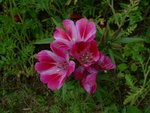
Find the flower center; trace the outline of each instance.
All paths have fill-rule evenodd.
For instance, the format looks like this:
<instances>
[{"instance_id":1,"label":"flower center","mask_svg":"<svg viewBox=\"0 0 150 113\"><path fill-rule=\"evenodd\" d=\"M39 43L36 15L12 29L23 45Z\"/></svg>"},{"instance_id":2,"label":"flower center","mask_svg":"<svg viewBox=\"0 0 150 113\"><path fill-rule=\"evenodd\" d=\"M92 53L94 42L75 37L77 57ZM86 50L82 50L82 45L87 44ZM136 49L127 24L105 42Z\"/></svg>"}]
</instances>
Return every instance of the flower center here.
<instances>
[{"instance_id":1,"label":"flower center","mask_svg":"<svg viewBox=\"0 0 150 113\"><path fill-rule=\"evenodd\" d=\"M84 63L86 64L87 63L91 60L92 60L92 56L91 53L87 52L85 53L82 55L81 54L80 60Z\"/></svg>"},{"instance_id":2,"label":"flower center","mask_svg":"<svg viewBox=\"0 0 150 113\"><path fill-rule=\"evenodd\" d=\"M64 61L64 62L57 64L58 70L56 71L59 71L66 70L68 67L69 66L67 62Z\"/></svg>"}]
</instances>

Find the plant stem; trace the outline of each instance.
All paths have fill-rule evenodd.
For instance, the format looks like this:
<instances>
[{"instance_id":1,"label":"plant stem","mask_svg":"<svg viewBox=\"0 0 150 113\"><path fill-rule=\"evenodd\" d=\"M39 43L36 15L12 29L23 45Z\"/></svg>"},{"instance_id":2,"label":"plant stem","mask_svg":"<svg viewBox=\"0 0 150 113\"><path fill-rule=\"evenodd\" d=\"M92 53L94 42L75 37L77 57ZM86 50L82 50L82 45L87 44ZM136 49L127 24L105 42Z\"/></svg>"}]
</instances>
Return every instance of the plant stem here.
<instances>
[{"instance_id":1,"label":"plant stem","mask_svg":"<svg viewBox=\"0 0 150 113\"><path fill-rule=\"evenodd\" d=\"M120 25L118 21L114 7L113 2L113 0L111 0L111 4L109 0L107 0L107 2L112 11L113 15L114 15L117 26L120 28Z\"/></svg>"}]
</instances>

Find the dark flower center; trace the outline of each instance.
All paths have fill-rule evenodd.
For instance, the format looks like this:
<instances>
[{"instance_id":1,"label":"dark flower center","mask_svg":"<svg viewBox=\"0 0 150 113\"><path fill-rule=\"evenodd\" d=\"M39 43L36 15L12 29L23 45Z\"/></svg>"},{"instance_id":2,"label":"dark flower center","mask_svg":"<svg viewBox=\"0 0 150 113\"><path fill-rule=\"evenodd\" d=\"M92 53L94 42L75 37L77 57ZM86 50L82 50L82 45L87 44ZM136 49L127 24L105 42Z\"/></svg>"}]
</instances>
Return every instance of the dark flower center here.
<instances>
[{"instance_id":1,"label":"dark flower center","mask_svg":"<svg viewBox=\"0 0 150 113\"><path fill-rule=\"evenodd\" d=\"M64 61L64 62L57 64L58 70L56 71L66 70L68 67L69 66L67 62Z\"/></svg>"},{"instance_id":2,"label":"dark flower center","mask_svg":"<svg viewBox=\"0 0 150 113\"><path fill-rule=\"evenodd\" d=\"M88 52L86 52L80 56L80 58L81 62L85 63L85 64L92 60L92 54Z\"/></svg>"}]
</instances>

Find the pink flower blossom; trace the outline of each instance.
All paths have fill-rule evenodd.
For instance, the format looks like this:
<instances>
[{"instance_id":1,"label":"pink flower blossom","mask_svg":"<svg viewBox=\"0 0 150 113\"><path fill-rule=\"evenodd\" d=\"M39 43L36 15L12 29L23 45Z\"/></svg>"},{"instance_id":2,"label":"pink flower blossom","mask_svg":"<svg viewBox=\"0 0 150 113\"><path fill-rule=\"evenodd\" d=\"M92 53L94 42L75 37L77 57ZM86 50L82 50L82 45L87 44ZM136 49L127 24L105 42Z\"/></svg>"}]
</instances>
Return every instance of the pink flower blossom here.
<instances>
[{"instance_id":1,"label":"pink flower blossom","mask_svg":"<svg viewBox=\"0 0 150 113\"><path fill-rule=\"evenodd\" d=\"M75 79L80 81L81 86L89 93L91 94L95 93L96 89L97 86L96 81L97 74L99 70L110 70L115 68L116 67L108 56L106 56L101 52L98 51L97 43L94 40L96 33L96 27L94 23L89 21L85 18L82 18L74 23L72 20L67 19L63 21L63 23L64 29L60 28L61 27L56 27L56 31L54 33L55 42L52 42L50 47L52 51L46 50L40 51L37 55L37 59L39 60L35 65L35 69L40 75L40 79L43 83L47 84L48 87L53 90L57 90L61 88L68 76L69 77L74 71L74 77ZM71 61L69 57L70 54L75 61L77 60L80 64L80 65L75 71L75 62Z\"/></svg>"},{"instance_id":2,"label":"pink flower blossom","mask_svg":"<svg viewBox=\"0 0 150 113\"><path fill-rule=\"evenodd\" d=\"M80 81L81 86L89 93L91 94L95 93L97 85L96 84L96 79L97 71L91 73L87 71L89 70L86 70L86 68L82 66L78 67L75 71L74 79L75 77L75 79Z\"/></svg>"},{"instance_id":3,"label":"pink flower blossom","mask_svg":"<svg viewBox=\"0 0 150 113\"><path fill-rule=\"evenodd\" d=\"M112 63L111 59L107 56L106 56L101 52L99 52L99 57L98 61L93 64L86 67L83 65L84 66L80 66L75 70L75 74L74 76L75 80L79 80L81 85L87 92L91 94L95 93L97 85L96 84L96 76L99 70L110 70L115 68L116 67L115 64Z\"/></svg>"},{"instance_id":4,"label":"pink flower blossom","mask_svg":"<svg viewBox=\"0 0 150 113\"><path fill-rule=\"evenodd\" d=\"M98 61L99 57L99 54L96 42L94 41L90 41L92 42L78 42L73 45L70 51L70 53L74 58L78 60L81 65L86 67L91 66L89 65L96 63L94 62Z\"/></svg>"},{"instance_id":5,"label":"pink flower blossom","mask_svg":"<svg viewBox=\"0 0 150 113\"><path fill-rule=\"evenodd\" d=\"M105 55L101 52L99 52L99 60L88 69L91 70L111 70L116 68L116 65L112 63L111 59L107 56Z\"/></svg>"},{"instance_id":6,"label":"pink flower blossom","mask_svg":"<svg viewBox=\"0 0 150 113\"><path fill-rule=\"evenodd\" d=\"M98 73L92 73L88 75L83 78L81 82L81 85L88 93L93 94L95 93L97 87L96 80L96 74Z\"/></svg>"},{"instance_id":7,"label":"pink flower blossom","mask_svg":"<svg viewBox=\"0 0 150 113\"><path fill-rule=\"evenodd\" d=\"M65 29L64 31L62 28L58 27L56 27L56 32L55 30L54 35L55 41L53 42L53 44L54 42L57 47L63 48L67 50L69 50L75 42L83 41L88 42L94 40L96 33L96 27L94 23L95 22L90 22L85 18L83 18L79 20L75 23L71 20L67 19L63 21L63 25Z\"/></svg>"},{"instance_id":8,"label":"pink flower blossom","mask_svg":"<svg viewBox=\"0 0 150 113\"><path fill-rule=\"evenodd\" d=\"M62 49L60 49L56 48L52 43L51 46L52 51L44 50L43 50L37 54L38 61L39 60L40 61L35 64L35 69L40 75L40 79L43 83L47 84L50 89L55 90L60 89L63 85L67 77L69 77L74 70L75 68L75 63L73 61L69 61L69 55Z\"/></svg>"},{"instance_id":9,"label":"pink flower blossom","mask_svg":"<svg viewBox=\"0 0 150 113\"><path fill-rule=\"evenodd\" d=\"M87 70L84 68L86 67L80 66L75 70L74 78L75 80L79 80L80 82L86 75L87 77Z\"/></svg>"}]
</instances>

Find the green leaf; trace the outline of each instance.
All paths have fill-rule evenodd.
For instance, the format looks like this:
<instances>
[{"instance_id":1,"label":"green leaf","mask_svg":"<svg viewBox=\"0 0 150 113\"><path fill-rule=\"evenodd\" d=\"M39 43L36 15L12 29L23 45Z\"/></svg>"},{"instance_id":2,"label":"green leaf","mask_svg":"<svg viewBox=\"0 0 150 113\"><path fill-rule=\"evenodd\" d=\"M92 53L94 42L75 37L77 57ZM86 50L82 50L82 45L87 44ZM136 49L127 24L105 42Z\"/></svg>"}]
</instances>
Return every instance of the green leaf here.
<instances>
[{"instance_id":1,"label":"green leaf","mask_svg":"<svg viewBox=\"0 0 150 113\"><path fill-rule=\"evenodd\" d=\"M120 78L124 78L125 76L125 74L120 72L120 73L117 74L117 77Z\"/></svg>"},{"instance_id":2,"label":"green leaf","mask_svg":"<svg viewBox=\"0 0 150 113\"><path fill-rule=\"evenodd\" d=\"M113 52L110 48L109 51L108 49L109 53L111 59L114 64L115 64L115 60Z\"/></svg>"},{"instance_id":3,"label":"green leaf","mask_svg":"<svg viewBox=\"0 0 150 113\"><path fill-rule=\"evenodd\" d=\"M136 106L130 106L128 107L127 108L127 113L142 113L141 109L140 111Z\"/></svg>"},{"instance_id":4,"label":"green leaf","mask_svg":"<svg viewBox=\"0 0 150 113\"><path fill-rule=\"evenodd\" d=\"M140 38L123 38L119 39L115 42L120 43L127 43L140 42L146 42L147 40L148 39Z\"/></svg>"},{"instance_id":5,"label":"green leaf","mask_svg":"<svg viewBox=\"0 0 150 113\"><path fill-rule=\"evenodd\" d=\"M122 63L117 66L120 71L122 71L126 70L128 66L126 65L128 64Z\"/></svg>"},{"instance_id":6,"label":"green leaf","mask_svg":"<svg viewBox=\"0 0 150 113\"><path fill-rule=\"evenodd\" d=\"M70 5L70 4L72 0L68 0L66 3L66 5Z\"/></svg>"},{"instance_id":7,"label":"green leaf","mask_svg":"<svg viewBox=\"0 0 150 113\"><path fill-rule=\"evenodd\" d=\"M128 93L128 94L125 99L123 103L125 105L130 103L131 105L131 102L135 99L135 95L132 95L132 93Z\"/></svg>"},{"instance_id":8,"label":"green leaf","mask_svg":"<svg viewBox=\"0 0 150 113\"><path fill-rule=\"evenodd\" d=\"M74 5L77 5L75 4L79 1L78 0L74 0Z\"/></svg>"},{"instance_id":9,"label":"green leaf","mask_svg":"<svg viewBox=\"0 0 150 113\"><path fill-rule=\"evenodd\" d=\"M60 21L59 23L60 18L59 17L53 18L54 17L51 18L53 22L56 26L62 26L61 23ZM57 19L56 20L56 18L57 18Z\"/></svg>"},{"instance_id":10,"label":"green leaf","mask_svg":"<svg viewBox=\"0 0 150 113\"><path fill-rule=\"evenodd\" d=\"M126 83L130 88L134 88L134 85L132 76L128 74L125 75Z\"/></svg>"},{"instance_id":11,"label":"green leaf","mask_svg":"<svg viewBox=\"0 0 150 113\"><path fill-rule=\"evenodd\" d=\"M97 25L96 24L97 32L98 33L100 34L100 37L97 37L101 39L104 34L103 30Z\"/></svg>"},{"instance_id":12,"label":"green leaf","mask_svg":"<svg viewBox=\"0 0 150 113\"><path fill-rule=\"evenodd\" d=\"M0 3L4 2L2 1L4 0L0 0Z\"/></svg>"},{"instance_id":13,"label":"green leaf","mask_svg":"<svg viewBox=\"0 0 150 113\"><path fill-rule=\"evenodd\" d=\"M34 42L34 44L49 44L50 43L55 39L51 38L45 38L47 39L36 40L38 41Z\"/></svg>"},{"instance_id":14,"label":"green leaf","mask_svg":"<svg viewBox=\"0 0 150 113\"><path fill-rule=\"evenodd\" d=\"M137 69L137 67L135 63L134 62L131 66L131 71L135 72Z\"/></svg>"},{"instance_id":15,"label":"green leaf","mask_svg":"<svg viewBox=\"0 0 150 113\"><path fill-rule=\"evenodd\" d=\"M104 112L102 113L119 113L118 110L117 106L114 104L113 104L109 106L104 108Z\"/></svg>"},{"instance_id":16,"label":"green leaf","mask_svg":"<svg viewBox=\"0 0 150 113\"><path fill-rule=\"evenodd\" d=\"M150 103L145 109L144 113L149 113L150 109Z\"/></svg>"}]
</instances>

